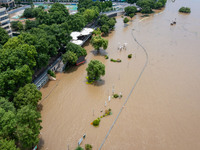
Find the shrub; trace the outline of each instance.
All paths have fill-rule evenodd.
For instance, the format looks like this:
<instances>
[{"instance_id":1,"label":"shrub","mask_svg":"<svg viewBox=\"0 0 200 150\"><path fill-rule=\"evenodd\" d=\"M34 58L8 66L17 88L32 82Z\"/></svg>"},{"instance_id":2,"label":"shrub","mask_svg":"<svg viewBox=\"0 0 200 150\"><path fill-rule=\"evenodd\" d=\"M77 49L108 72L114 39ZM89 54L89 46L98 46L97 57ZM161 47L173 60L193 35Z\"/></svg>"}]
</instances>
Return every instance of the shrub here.
<instances>
[{"instance_id":1,"label":"shrub","mask_svg":"<svg viewBox=\"0 0 200 150\"><path fill-rule=\"evenodd\" d=\"M119 59L116 60L111 58L110 61L115 62L121 62L121 60Z\"/></svg>"},{"instance_id":2,"label":"shrub","mask_svg":"<svg viewBox=\"0 0 200 150\"><path fill-rule=\"evenodd\" d=\"M99 118L95 120L94 119L93 124L95 126L99 126L100 120L100 118Z\"/></svg>"},{"instance_id":3,"label":"shrub","mask_svg":"<svg viewBox=\"0 0 200 150\"><path fill-rule=\"evenodd\" d=\"M102 116L105 117L105 115Z\"/></svg>"},{"instance_id":4,"label":"shrub","mask_svg":"<svg viewBox=\"0 0 200 150\"><path fill-rule=\"evenodd\" d=\"M118 94L114 94L113 96L114 98L118 98L120 96Z\"/></svg>"},{"instance_id":5,"label":"shrub","mask_svg":"<svg viewBox=\"0 0 200 150\"><path fill-rule=\"evenodd\" d=\"M78 146L75 150L84 150L82 147Z\"/></svg>"},{"instance_id":6,"label":"shrub","mask_svg":"<svg viewBox=\"0 0 200 150\"><path fill-rule=\"evenodd\" d=\"M129 53L128 58L132 58L132 54L130 54Z\"/></svg>"},{"instance_id":7,"label":"shrub","mask_svg":"<svg viewBox=\"0 0 200 150\"><path fill-rule=\"evenodd\" d=\"M129 20L126 16L123 21L125 24L129 22Z\"/></svg>"},{"instance_id":8,"label":"shrub","mask_svg":"<svg viewBox=\"0 0 200 150\"><path fill-rule=\"evenodd\" d=\"M181 7L179 10L179 12L186 13L191 13L191 12L190 8L186 7Z\"/></svg>"},{"instance_id":9,"label":"shrub","mask_svg":"<svg viewBox=\"0 0 200 150\"><path fill-rule=\"evenodd\" d=\"M110 107L108 110L111 111Z\"/></svg>"},{"instance_id":10,"label":"shrub","mask_svg":"<svg viewBox=\"0 0 200 150\"><path fill-rule=\"evenodd\" d=\"M56 78L56 77L55 73L51 70L47 70L49 71L47 73L51 76L55 78Z\"/></svg>"},{"instance_id":11,"label":"shrub","mask_svg":"<svg viewBox=\"0 0 200 150\"><path fill-rule=\"evenodd\" d=\"M105 59L109 59L109 56L107 55L105 55Z\"/></svg>"},{"instance_id":12,"label":"shrub","mask_svg":"<svg viewBox=\"0 0 200 150\"><path fill-rule=\"evenodd\" d=\"M92 145L88 144L85 144L85 150L92 150Z\"/></svg>"}]
</instances>

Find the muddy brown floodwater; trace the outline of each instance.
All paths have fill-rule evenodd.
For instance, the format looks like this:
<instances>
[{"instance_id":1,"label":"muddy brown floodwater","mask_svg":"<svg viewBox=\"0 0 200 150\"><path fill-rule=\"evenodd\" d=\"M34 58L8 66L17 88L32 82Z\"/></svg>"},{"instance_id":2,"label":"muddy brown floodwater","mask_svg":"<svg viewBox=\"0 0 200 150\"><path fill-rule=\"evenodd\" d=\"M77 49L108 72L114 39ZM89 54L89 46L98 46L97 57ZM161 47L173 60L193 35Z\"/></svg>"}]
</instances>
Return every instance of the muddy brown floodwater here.
<instances>
[{"instance_id":1,"label":"muddy brown floodwater","mask_svg":"<svg viewBox=\"0 0 200 150\"><path fill-rule=\"evenodd\" d=\"M86 133L86 138L81 145L83 147L87 143L92 145L94 150L98 150L116 117L120 109L125 101L144 66L146 59L144 51L133 39L132 33L137 40L147 51L149 57L147 66L143 74L116 122L102 148L104 150L195 150L200 149L200 66L200 8L200 0L177 0L174 2L168 1L165 9L153 14L149 17L143 18L137 15L129 25L125 27L123 23L123 18L117 16L116 30L109 35L109 45L107 51L101 51L101 55L96 54L90 44L86 45L87 53L87 63L78 67L75 67L66 73L61 74L57 74L57 81L51 81L41 90L43 94L43 100L40 102L43 107L41 112L43 129L41 131L40 149L45 150L68 150L66 149L74 150L77 146L78 140ZM106 75L99 81L93 85L86 84L86 78L87 74L85 70L89 61L94 59L99 60L106 65ZM90 123L99 116L104 114L99 111L112 108L113 115L102 118L99 127L93 127ZM113 86L116 93L122 92L124 98L120 99L111 99L106 108L104 105L105 102L112 93ZM178 13L178 9L182 6L187 6L191 8L191 14L185 15ZM114 63L102 57L107 52L109 57L115 59L120 58L122 63ZM128 43L127 49L120 52L117 48L119 42L122 43ZM171 21L176 18L177 24L173 26L170 26ZM132 59L126 58L129 53L134 54Z\"/></svg>"}]
</instances>

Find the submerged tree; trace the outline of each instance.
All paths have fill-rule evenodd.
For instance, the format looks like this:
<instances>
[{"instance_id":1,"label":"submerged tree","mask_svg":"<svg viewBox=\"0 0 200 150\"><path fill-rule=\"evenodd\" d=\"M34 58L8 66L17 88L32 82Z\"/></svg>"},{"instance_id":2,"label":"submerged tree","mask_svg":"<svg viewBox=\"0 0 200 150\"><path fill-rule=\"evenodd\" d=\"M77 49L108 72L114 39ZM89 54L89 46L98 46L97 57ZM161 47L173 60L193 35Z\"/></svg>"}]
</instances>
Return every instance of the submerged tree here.
<instances>
[{"instance_id":1,"label":"submerged tree","mask_svg":"<svg viewBox=\"0 0 200 150\"><path fill-rule=\"evenodd\" d=\"M62 55L62 58L64 63L68 63L70 65L75 65L78 59L77 55L73 52L69 51L66 52L66 53Z\"/></svg>"},{"instance_id":2,"label":"submerged tree","mask_svg":"<svg viewBox=\"0 0 200 150\"><path fill-rule=\"evenodd\" d=\"M126 16L123 21L125 24L129 22L129 20Z\"/></svg>"},{"instance_id":3,"label":"submerged tree","mask_svg":"<svg viewBox=\"0 0 200 150\"><path fill-rule=\"evenodd\" d=\"M108 45L108 40L104 39L99 35L97 36L93 36L90 42L91 42L92 46L99 52L99 51L102 46L104 50L107 49Z\"/></svg>"},{"instance_id":4,"label":"submerged tree","mask_svg":"<svg viewBox=\"0 0 200 150\"><path fill-rule=\"evenodd\" d=\"M90 80L98 80L101 78L99 77L105 75L105 65L100 62L101 61L95 60L91 60L86 69L89 81Z\"/></svg>"}]
</instances>

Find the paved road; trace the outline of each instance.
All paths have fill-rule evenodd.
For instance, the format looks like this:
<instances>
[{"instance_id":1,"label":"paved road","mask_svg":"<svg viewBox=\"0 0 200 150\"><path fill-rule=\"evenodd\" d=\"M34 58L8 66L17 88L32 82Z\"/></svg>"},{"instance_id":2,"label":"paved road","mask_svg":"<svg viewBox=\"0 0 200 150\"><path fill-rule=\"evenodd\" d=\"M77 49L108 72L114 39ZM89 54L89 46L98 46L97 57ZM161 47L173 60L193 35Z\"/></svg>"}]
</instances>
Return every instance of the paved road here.
<instances>
[{"instance_id":1,"label":"paved road","mask_svg":"<svg viewBox=\"0 0 200 150\"><path fill-rule=\"evenodd\" d=\"M10 11L8 11L8 14L12 14L18 12L27 8L28 8L32 7L30 5L26 5L24 6Z\"/></svg>"}]
</instances>

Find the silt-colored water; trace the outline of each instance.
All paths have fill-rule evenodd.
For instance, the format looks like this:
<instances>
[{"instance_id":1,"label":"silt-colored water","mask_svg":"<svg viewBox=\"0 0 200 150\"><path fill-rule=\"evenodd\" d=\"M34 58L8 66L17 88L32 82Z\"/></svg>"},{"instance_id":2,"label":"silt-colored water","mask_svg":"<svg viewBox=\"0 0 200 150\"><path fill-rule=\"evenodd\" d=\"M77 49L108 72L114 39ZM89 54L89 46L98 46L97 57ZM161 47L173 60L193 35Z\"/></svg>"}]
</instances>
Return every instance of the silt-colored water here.
<instances>
[{"instance_id":1,"label":"silt-colored water","mask_svg":"<svg viewBox=\"0 0 200 150\"><path fill-rule=\"evenodd\" d=\"M200 49L200 22L199 18L200 14L200 1L196 0L176 0L175 3L168 1L166 8L148 17L142 18L138 14L128 26L124 26L122 17L117 17L116 30L109 35L109 45L106 51L101 51L101 54L96 54L90 44L85 46L88 52L86 64L74 68L64 74L57 74L57 81L51 81L41 90L43 94L42 107L42 125L40 145L42 149L54 150L75 149L80 138L86 133L86 138L81 145L83 147L87 143L92 145L94 150L99 148L124 102L129 94L141 71L146 61L146 57L144 51L133 39L132 33L139 43L146 49L149 59L143 74L119 117L115 124L102 148L104 150L122 150L126 149L147 150L195 150L200 149L200 144L198 140L200 139L200 78ZM85 70L89 61L93 59L99 60L106 65L106 75L101 78L102 80L92 85L86 84L86 78L87 74ZM113 115L102 118L99 127L94 127L90 124L93 120L102 115L104 110L109 108L112 109ZM112 94L113 86L116 93L122 92L123 96L122 99L113 99L108 103L108 96ZM187 6L191 8L192 13L188 15L179 14L178 9L182 6ZM122 63L114 63L102 57L107 52L109 57L115 59L120 58ZM127 49L120 52L117 48L119 42L122 43L128 43ZM177 23L175 26L170 26L171 21L176 19ZM126 58L131 52L135 56L131 59ZM107 100L107 107L103 106Z\"/></svg>"}]
</instances>

